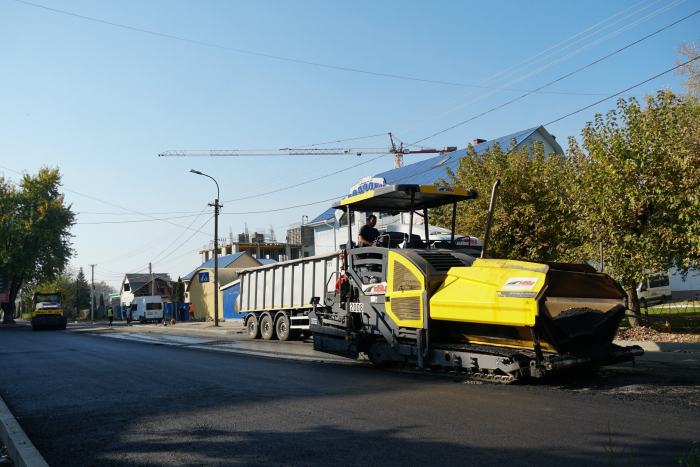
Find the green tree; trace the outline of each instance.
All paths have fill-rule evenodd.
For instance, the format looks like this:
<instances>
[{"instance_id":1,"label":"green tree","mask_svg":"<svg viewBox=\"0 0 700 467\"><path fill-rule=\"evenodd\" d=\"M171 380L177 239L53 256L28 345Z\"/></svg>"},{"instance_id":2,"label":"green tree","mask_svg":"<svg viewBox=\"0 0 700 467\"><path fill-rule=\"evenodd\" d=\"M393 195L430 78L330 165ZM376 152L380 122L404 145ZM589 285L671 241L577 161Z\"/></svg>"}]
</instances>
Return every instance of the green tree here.
<instances>
[{"instance_id":1,"label":"green tree","mask_svg":"<svg viewBox=\"0 0 700 467\"><path fill-rule=\"evenodd\" d=\"M59 193L61 178L58 169L42 167L36 176L24 175L18 187L0 176L0 270L9 278L9 303L2 303L6 323L11 322L16 310L15 300L24 285L30 283L40 283L53 280L66 266L73 252L70 241L70 229L75 221L75 215L71 210L71 206L64 203L63 195Z\"/></svg>"},{"instance_id":2,"label":"green tree","mask_svg":"<svg viewBox=\"0 0 700 467\"><path fill-rule=\"evenodd\" d=\"M603 241L607 271L623 283L630 299L630 308L639 315L639 303L635 285L651 272L668 270L675 267L685 274L700 258L700 123L690 102L677 98L671 91L660 91L655 97L648 96L644 107L634 97L628 101L620 99L616 110L609 111L605 117L598 114L593 122L588 123L582 133L582 145L571 137L569 150L576 163L569 187L572 207L579 217L577 227L586 238L583 248L585 256L595 257L599 242ZM631 319L633 326L638 324L637 319Z\"/></svg>"},{"instance_id":3,"label":"green tree","mask_svg":"<svg viewBox=\"0 0 700 467\"><path fill-rule=\"evenodd\" d=\"M64 295L63 304L65 308L71 308L75 305L76 283L74 275L70 270L66 270L57 275L53 280L35 284L28 284L24 286L20 294L22 302L26 308L31 308L32 304L32 299L35 292L42 292L59 291Z\"/></svg>"},{"instance_id":4,"label":"green tree","mask_svg":"<svg viewBox=\"0 0 700 467\"><path fill-rule=\"evenodd\" d=\"M84 272L81 266L76 278L76 284L75 307L78 311L86 309L90 307L90 291L89 286L85 277Z\"/></svg>"},{"instance_id":5,"label":"green tree","mask_svg":"<svg viewBox=\"0 0 700 467\"><path fill-rule=\"evenodd\" d=\"M99 297L99 305L100 307L104 307L105 305L104 299L104 295L100 294Z\"/></svg>"},{"instance_id":6,"label":"green tree","mask_svg":"<svg viewBox=\"0 0 700 467\"><path fill-rule=\"evenodd\" d=\"M185 295L184 284L179 276L178 279L175 290L175 296L177 303L181 303L185 302Z\"/></svg>"},{"instance_id":7,"label":"green tree","mask_svg":"<svg viewBox=\"0 0 700 467\"><path fill-rule=\"evenodd\" d=\"M521 260L553 261L571 258L572 244L577 245L576 230L571 228L573 216L568 206L564 184L571 164L568 158L554 153L546 154L543 145L539 143L533 144L532 149L522 146L518 148L513 141L509 150L504 152L496 143L486 153L476 154L470 145L466 156L462 158L455 172L448 169L447 185L467 189L476 189L479 195L478 199L458 204L456 232L480 237L484 234L492 187L497 178L502 180L493 217L488 252L492 257ZM431 211L431 223L450 228L452 206L445 206Z\"/></svg>"}]
</instances>

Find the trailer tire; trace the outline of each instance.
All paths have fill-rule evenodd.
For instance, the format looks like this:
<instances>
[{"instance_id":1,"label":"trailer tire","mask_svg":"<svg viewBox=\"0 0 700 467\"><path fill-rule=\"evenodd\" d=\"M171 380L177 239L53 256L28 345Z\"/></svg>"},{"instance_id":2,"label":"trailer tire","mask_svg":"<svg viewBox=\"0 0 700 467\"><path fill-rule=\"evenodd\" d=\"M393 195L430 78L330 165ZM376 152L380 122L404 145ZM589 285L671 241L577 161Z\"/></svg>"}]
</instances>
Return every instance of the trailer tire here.
<instances>
[{"instance_id":1,"label":"trailer tire","mask_svg":"<svg viewBox=\"0 0 700 467\"><path fill-rule=\"evenodd\" d=\"M32 325L32 331L37 331L38 328L39 327L33 324Z\"/></svg>"},{"instance_id":2,"label":"trailer tire","mask_svg":"<svg viewBox=\"0 0 700 467\"><path fill-rule=\"evenodd\" d=\"M272 340L275 336L275 327L272 318L268 315L264 315L260 321L260 331L261 335L264 340Z\"/></svg>"},{"instance_id":3,"label":"trailer tire","mask_svg":"<svg viewBox=\"0 0 700 467\"><path fill-rule=\"evenodd\" d=\"M290 321L286 314L281 314L277 319L275 328L277 336L280 341L285 341L289 340L294 336L290 328Z\"/></svg>"},{"instance_id":4,"label":"trailer tire","mask_svg":"<svg viewBox=\"0 0 700 467\"><path fill-rule=\"evenodd\" d=\"M246 322L246 326L248 333L249 337L253 339L258 339L261 337L260 330L256 317L252 315L247 318Z\"/></svg>"},{"instance_id":5,"label":"trailer tire","mask_svg":"<svg viewBox=\"0 0 700 467\"><path fill-rule=\"evenodd\" d=\"M66 330L67 326L67 324L63 324L59 326L60 330Z\"/></svg>"}]
</instances>

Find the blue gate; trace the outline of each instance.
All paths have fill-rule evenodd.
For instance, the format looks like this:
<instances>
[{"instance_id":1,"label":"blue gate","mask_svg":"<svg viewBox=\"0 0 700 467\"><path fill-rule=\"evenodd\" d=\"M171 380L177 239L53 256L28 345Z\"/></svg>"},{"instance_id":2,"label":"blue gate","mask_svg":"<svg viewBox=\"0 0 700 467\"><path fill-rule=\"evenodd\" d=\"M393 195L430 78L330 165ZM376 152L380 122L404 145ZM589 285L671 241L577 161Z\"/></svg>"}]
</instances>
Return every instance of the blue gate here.
<instances>
[{"instance_id":1,"label":"blue gate","mask_svg":"<svg viewBox=\"0 0 700 467\"><path fill-rule=\"evenodd\" d=\"M223 319L230 319L241 318L247 315L247 313L238 313L236 310L235 304L240 293L240 284L236 284L236 285L229 287L222 291L223 299Z\"/></svg>"}]
</instances>

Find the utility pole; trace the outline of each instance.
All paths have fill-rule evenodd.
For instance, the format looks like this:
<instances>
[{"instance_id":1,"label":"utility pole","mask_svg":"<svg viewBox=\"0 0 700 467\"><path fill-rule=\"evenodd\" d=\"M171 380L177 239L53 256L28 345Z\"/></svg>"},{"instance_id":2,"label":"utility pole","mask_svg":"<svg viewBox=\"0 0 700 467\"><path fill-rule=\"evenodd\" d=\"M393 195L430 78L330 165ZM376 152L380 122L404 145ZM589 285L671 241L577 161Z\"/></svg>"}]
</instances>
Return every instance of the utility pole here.
<instances>
[{"instance_id":1,"label":"utility pole","mask_svg":"<svg viewBox=\"0 0 700 467\"><path fill-rule=\"evenodd\" d=\"M96 265L97 264L90 264L90 265L92 269L91 290L90 289L91 295L90 293L91 301L91 320L94 321L94 269Z\"/></svg>"},{"instance_id":2,"label":"utility pole","mask_svg":"<svg viewBox=\"0 0 700 467\"><path fill-rule=\"evenodd\" d=\"M218 220L219 208L220 206L217 198L214 203L215 213L215 221L214 254L214 316L215 322L214 326L219 326L218 313L219 308L218 305L219 288L218 273ZM217 184L217 190L218 188L218 182Z\"/></svg>"},{"instance_id":3,"label":"utility pole","mask_svg":"<svg viewBox=\"0 0 700 467\"><path fill-rule=\"evenodd\" d=\"M150 262L149 264L149 272L151 283L151 295L153 298L154 294L154 280L152 270L152 266Z\"/></svg>"},{"instance_id":4,"label":"utility pole","mask_svg":"<svg viewBox=\"0 0 700 467\"><path fill-rule=\"evenodd\" d=\"M213 206L215 209L214 256L214 314L215 326L219 327L218 310L219 312L218 299L219 295L218 266L218 220L219 208L224 206L219 204L220 192L218 182L213 177L198 171L191 169L189 172L208 177L214 181L217 187L217 197L214 203L209 203L209 206Z\"/></svg>"}]
</instances>

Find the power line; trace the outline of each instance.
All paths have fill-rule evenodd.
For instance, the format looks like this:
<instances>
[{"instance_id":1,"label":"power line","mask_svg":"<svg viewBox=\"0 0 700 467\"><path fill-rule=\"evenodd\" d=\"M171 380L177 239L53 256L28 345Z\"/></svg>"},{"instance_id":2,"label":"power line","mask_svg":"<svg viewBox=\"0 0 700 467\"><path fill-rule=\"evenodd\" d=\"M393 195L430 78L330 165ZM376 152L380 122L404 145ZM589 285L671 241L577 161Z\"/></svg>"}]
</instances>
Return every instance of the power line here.
<instances>
[{"instance_id":1,"label":"power line","mask_svg":"<svg viewBox=\"0 0 700 467\"><path fill-rule=\"evenodd\" d=\"M88 225L111 224L119 224L134 223L151 222L168 220L173 219L178 219L195 217L199 217L200 214L191 214L191 215L162 218L145 219L137 220L113 221L89 222L76 222L75 225Z\"/></svg>"},{"instance_id":2,"label":"power line","mask_svg":"<svg viewBox=\"0 0 700 467\"><path fill-rule=\"evenodd\" d=\"M521 99L533 93L537 90L542 89L567 78L600 62L625 50L663 31L699 13L700 9L693 13L652 33L617 50L578 69L552 81L530 92L511 100L448 128L416 141L411 144L416 144L448 131L508 105ZM599 102L621 94L617 93L612 96L609 96Z\"/></svg>"},{"instance_id":3,"label":"power line","mask_svg":"<svg viewBox=\"0 0 700 467\"><path fill-rule=\"evenodd\" d=\"M382 158L387 156L389 154L385 154L366 161L362 162L346 168L321 176L293 185L263 193L257 195L253 195L224 201L222 202L231 202L253 198L270 194L276 193L297 187L309 182L323 179L346 171L374 161Z\"/></svg>"},{"instance_id":4,"label":"power line","mask_svg":"<svg viewBox=\"0 0 700 467\"><path fill-rule=\"evenodd\" d=\"M62 185L62 190L102 203L139 215L145 216L151 218L155 220L159 220L168 224L182 228L188 229L181 225L161 219L159 219L153 216L143 213L127 208L87 195L69 189ZM20 172L0 165L0 168L22 175L25 175Z\"/></svg>"},{"instance_id":5,"label":"power line","mask_svg":"<svg viewBox=\"0 0 700 467\"><path fill-rule=\"evenodd\" d=\"M559 43L499 73L479 82L478 84L486 83L490 81L494 84L506 78L562 51L646 9L659 2L661 0L656 0L651 4L611 24L533 62L520 68L520 69L507 74L494 81L491 81L501 75L557 47L627 11L645 2L641 2ZM574 55L632 27L637 23L642 22L666 10L677 6L678 2L683 2L686 0L675 0L675 4L668 5L639 20L616 31L586 46L581 48L565 57L563 57L548 65L499 87L494 91L473 100L465 105L468 105L491 95L498 91L506 89L509 86L519 82ZM401 120L407 123L418 118L421 114L424 115L434 112L448 105L452 102L465 98L470 95L474 94L477 90L474 90L461 97L456 98L466 91L462 91L438 103L436 109L430 110L432 106L427 107L427 108ZM431 121L465 106L463 105L430 120ZM421 124L401 133L405 133L422 125L422 124Z\"/></svg>"},{"instance_id":6,"label":"power line","mask_svg":"<svg viewBox=\"0 0 700 467\"><path fill-rule=\"evenodd\" d=\"M606 98L600 100L594 103L575 111L568 114L564 116L546 123L548 125L557 122L603 102L644 84L666 74L667 74L690 63L700 59L700 56L698 56L672 68L667 70L652 77L615 94Z\"/></svg>"},{"instance_id":7,"label":"power line","mask_svg":"<svg viewBox=\"0 0 700 467\"><path fill-rule=\"evenodd\" d=\"M125 25L82 15L40 5L21 0L15 0L16 2L70 16L116 27L156 36L179 41L241 53L256 56L306 65L375 76L421 82L473 88L484 88L489 89L489 87L469 84L428 79L376 72L303 60L262 53L226 46L171 35ZM579 93L547 92L554 94L581 94ZM509 91L521 92L525 91L512 89Z\"/></svg>"}]
</instances>

